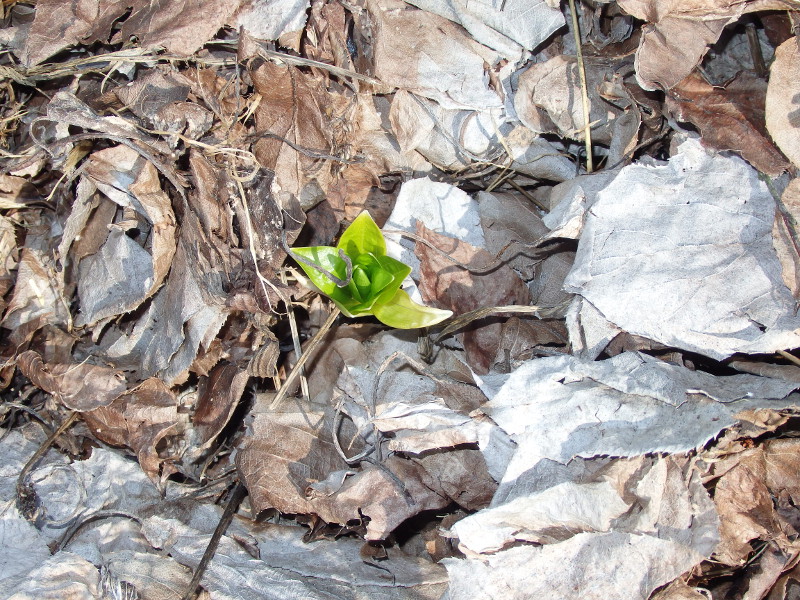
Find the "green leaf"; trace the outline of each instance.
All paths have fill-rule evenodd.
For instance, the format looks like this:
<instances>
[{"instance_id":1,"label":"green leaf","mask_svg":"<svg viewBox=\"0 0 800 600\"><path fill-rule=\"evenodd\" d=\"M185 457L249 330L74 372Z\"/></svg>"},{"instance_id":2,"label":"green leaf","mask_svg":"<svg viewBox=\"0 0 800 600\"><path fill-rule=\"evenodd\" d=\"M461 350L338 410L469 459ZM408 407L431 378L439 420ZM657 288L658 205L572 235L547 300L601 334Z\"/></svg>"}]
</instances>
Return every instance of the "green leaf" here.
<instances>
[{"instance_id":1,"label":"green leaf","mask_svg":"<svg viewBox=\"0 0 800 600\"><path fill-rule=\"evenodd\" d=\"M386 247L384 238L382 233L372 218L368 211L362 211L349 227L343 233L336 248L341 248L349 257L354 258L362 254L372 254L377 257L386 255Z\"/></svg>"},{"instance_id":2,"label":"green leaf","mask_svg":"<svg viewBox=\"0 0 800 600\"><path fill-rule=\"evenodd\" d=\"M432 326L452 316L452 312L422 305L414 302L404 290L398 289L389 302L373 305L372 312L375 317L385 324L398 329L409 329Z\"/></svg>"},{"instance_id":3,"label":"green leaf","mask_svg":"<svg viewBox=\"0 0 800 600\"><path fill-rule=\"evenodd\" d=\"M391 282L379 288L377 286L373 288L376 294L375 303L384 303L390 300L402 284L405 279L411 272L411 267L389 256L378 256L376 259L382 271L391 276Z\"/></svg>"},{"instance_id":4,"label":"green leaf","mask_svg":"<svg viewBox=\"0 0 800 600\"><path fill-rule=\"evenodd\" d=\"M311 282L319 291L333 300L346 316L353 317L351 309L360 302L353 298L347 288L340 288L324 273L299 261L300 266ZM339 257L337 248L325 246L316 246L314 247L303 247L291 248L294 252L309 261L319 265L341 279L345 279L347 274L347 264Z\"/></svg>"},{"instance_id":5,"label":"green leaf","mask_svg":"<svg viewBox=\"0 0 800 600\"><path fill-rule=\"evenodd\" d=\"M298 261L309 280L321 293L331 298L343 313L349 317L373 315L389 326L406 329L423 327L435 324L451 316L451 312L417 304L399 287L411 271L411 267L386 255L386 246L382 233L367 211L363 211L344 232L336 248L324 246L292 248L295 257L304 259L313 265ZM346 254L352 264L351 278L347 278L348 265L339 255L340 250ZM347 284L340 288L334 279L320 269L328 272L341 282L347 279Z\"/></svg>"}]
</instances>

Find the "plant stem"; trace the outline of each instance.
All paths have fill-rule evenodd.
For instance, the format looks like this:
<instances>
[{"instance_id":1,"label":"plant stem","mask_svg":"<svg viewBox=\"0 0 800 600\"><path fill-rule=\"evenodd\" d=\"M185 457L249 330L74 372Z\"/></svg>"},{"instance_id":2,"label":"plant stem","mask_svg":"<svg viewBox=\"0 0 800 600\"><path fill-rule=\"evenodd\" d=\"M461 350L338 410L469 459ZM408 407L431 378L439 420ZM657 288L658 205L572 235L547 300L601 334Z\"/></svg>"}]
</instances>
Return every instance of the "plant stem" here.
<instances>
[{"instance_id":1,"label":"plant stem","mask_svg":"<svg viewBox=\"0 0 800 600\"><path fill-rule=\"evenodd\" d=\"M286 397L298 377L302 371L303 366L314 352L317 347L328 332L341 312L339 308L334 306L329 316L319 330L307 345L305 351L298 359L270 406L272 410L276 410Z\"/></svg>"},{"instance_id":2,"label":"plant stem","mask_svg":"<svg viewBox=\"0 0 800 600\"><path fill-rule=\"evenodd\" d=\"M583 58L578 17L574 0L569 0L570 10L577 55L577 63L581 85L583 108L585 125L584 130L587 159L586 167L587 173L593 172L593 165L589 100L587 83Z\"/></svg>"},{"instance_id":3,"label":"plant stem","mask_svg":"<svg viewBox=\"0 0 800 600\"><path fill-rule=\"evenodd\" d=\"M247 493L247 489L240 480L234 488L222 516L215 529L203 555L197 567L194 572L192 580L187 588L182 600L193 600L197 595L197 589L204 574L215 553L221 539L231 522L239 505Z\"/></svg>"}]
</instances>

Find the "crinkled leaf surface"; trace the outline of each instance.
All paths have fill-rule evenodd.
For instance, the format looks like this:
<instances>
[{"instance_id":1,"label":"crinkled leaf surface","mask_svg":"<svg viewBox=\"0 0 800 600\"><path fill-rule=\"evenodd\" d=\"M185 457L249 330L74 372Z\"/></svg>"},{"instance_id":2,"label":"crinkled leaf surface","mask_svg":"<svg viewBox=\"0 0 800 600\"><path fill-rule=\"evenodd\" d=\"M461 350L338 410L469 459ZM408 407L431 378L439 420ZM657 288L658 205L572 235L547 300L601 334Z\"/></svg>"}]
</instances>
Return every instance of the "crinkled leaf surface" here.
<instances>
[{"instance_id":1,"label":"crinkled leaf surface","mask_svg":"<svg viewBox=\"0 0 800 600\"><path fill-rule=\"evenodd\" d=\"M750 354L800 346L800 321L795 314L795 300L782 281L781 267L773 246L771 233L776 203L753 168L736 156L709 155L696 140L687 140L669 163L652 166L636 165L624 168L594 196L575 195L559 212L566 218L573 206L585 217L574 265L564 284L566 289L586 299L605 319L624 331L721 360L739 351ZM555 228L562 226L555 213L549 224ZM582 335L574 326L569 335L576 340Z\"/></svg>"}]
</instances>

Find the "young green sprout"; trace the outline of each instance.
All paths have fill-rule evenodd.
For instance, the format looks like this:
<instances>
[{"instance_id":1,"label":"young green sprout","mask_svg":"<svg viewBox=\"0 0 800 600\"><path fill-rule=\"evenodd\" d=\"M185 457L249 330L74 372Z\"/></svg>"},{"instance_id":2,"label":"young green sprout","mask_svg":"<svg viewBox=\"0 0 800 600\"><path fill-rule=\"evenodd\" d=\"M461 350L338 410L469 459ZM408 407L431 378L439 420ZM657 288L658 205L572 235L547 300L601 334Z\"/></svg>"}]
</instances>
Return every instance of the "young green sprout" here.
<instances>
[{"instance_id":1,"label":"young green sprout","mask_svg":"<svg viewBox=\"0 0 800 600\"><path fill-rule=\"evenodd\" d=\"M313 285L323 294L329 297L346 316L353 317L372 315L388 326L401 329L408 329L432 326L450 317L452 312L415 303L400 286L411 270L409 266L386 255L386 244L382 233L368 212L364 210L344 232L336 247L322 246L292 248L293 254Z\"/></svg>"}]
</instances>

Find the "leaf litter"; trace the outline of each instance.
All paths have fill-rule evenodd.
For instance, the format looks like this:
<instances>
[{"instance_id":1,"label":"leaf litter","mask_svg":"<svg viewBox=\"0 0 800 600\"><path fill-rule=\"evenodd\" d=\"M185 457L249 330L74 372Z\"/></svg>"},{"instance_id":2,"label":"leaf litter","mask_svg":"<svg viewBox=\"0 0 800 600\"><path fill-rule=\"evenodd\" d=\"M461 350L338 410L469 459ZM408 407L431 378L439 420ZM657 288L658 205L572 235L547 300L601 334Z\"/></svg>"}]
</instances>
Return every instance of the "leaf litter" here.
<instances>
[{"instance_id":1,"label":"leaf litter","mask_svg":"<svg viewBox=\"0 0 800 600\"><path fill-rule=\"evenodd\" d=\"M5 598L192 597L196 569L204 597L387 598L768 598L790 597L800 580L797 459L798 235L797 3L790 0L566 3L548 2L441 3L435 0L146 2L91 0L72 6L44 0L3 4L0 152L0 288L2 295L0 590ZM402 294L455 317L429 330L395 331L370 318L331 321L329 303L306 285L287 248L334 247L341 234L366 209L383 228L387 255L411 267ZM225 532L218 527L224 507L243 484L248 495ZM77 424L47 443L51 433L77 416ZM573 33L573 9L580 29L580 58ZM211 563L197 567L216 543Z\"/></svg>"}]
</instances>

